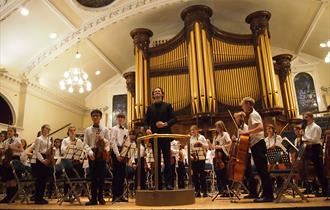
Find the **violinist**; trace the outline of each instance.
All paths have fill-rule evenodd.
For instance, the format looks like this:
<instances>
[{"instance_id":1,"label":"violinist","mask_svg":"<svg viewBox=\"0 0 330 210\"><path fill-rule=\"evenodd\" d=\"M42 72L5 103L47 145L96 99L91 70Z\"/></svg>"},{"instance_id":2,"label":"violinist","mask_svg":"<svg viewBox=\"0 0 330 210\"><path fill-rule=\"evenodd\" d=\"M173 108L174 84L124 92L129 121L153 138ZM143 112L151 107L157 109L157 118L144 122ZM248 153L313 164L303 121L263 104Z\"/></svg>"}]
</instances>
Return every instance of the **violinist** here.
<instances>
[{"instance_id":1,"label":"violinist","mask_svg":"<svg viewBox=\"0 0 330 210\"><path fill-rule=\"evenodd\" d=\"M223 196L227 196L227 194L224 194L224 189L225 191L227 184L228 186L228 178L226 170L227 166L228 154L228 146L230 146L231 142L231 140L223 121L217 121L215 124L216 130L216 134L213 141L215 150L215 155L214 159L213 159L217 182L217 187L218 191L223 193L223 195Z\"/></svg>"},{"instance_id":2,"label":"violinist","mask_svg":"<svg viewBox=\"0 0 330 210\"><path fill-rule=\"evenodd\" d=\"M206 156L206 150L208 149L208 145L207 141L204 136L198 133L198 128L196 125L192 125L190 129L191 135L190 141L190 145L192 164L193 175L192 177L195 188L195 197L201 197L201 190L203 194L203 197L207 197L206 180L205 164Z\"/></svg>"},{"instance_id":3,"label":"violinist","mask_svg":"<svg viewBox=\"0 0 330 210\"><path fill-rule=\"evenodd\" d=\"M250 139L249 138L250 143L251 153L258 173L260 177L262 182L263 194L260 198L256 198L253 202L271 202L274 200L273 193L272 185L270 175L267 169L266 144L264 138L264 129L262 120L260 115L253 107L255 103L254 99L249 97L245 97L241 102L241 106L243 110L248 116L248 131L239 130L239 135L249 135Z\"/></svg>"},{"instance_id":4,"label":"violinist","mask_svg":"<svg viewBox=\"0 0 330 210\"><path fill-rule=\"evenodd\" d=\"M3 161L2 175L2 179L5 183L6 187L6 197L1 200L0 203L9 203L17 192L17 185L10 163L11 160L20 160L20 156L23 151L22 145L20 139L16 137L16 128L14 127L8 127L7 132L7 138L4 142L3 144L4 152L5 157Z\"/></svg>"},{"instance_id":5,"label":"violinist","mask_svg":"<svg viewBox=\"0 0 330 210\"><path fill-rule=\"evenodd\" d=\"M272 124L268 124L266 127L267 138L266 136L265 140L266 144L266 148L268 149L276 147L280 147L282 150L286 152L286 148L282 145L282 138L279 134L278 136L277 133L273 125Z\"/></svg>"},{"instance_id":6,"label":"violinist","mask_svg":"<svg viewBox=\"0 0 330 210\"><path fill-rule=\"evenodd\" d=\"M50 127L47 123L41 127L41 136L37 137L35 141L35 147L34 151L36 158L35 173L36 178L35 189L36 187L35 196L35 204L48 204L48 201L43 198L45 190L46 184L50 176L51 170L52 169L48 166L51 164L49 159L47 159L47 153L51 147L51 142L49 138L48 137L50 131Z\"/></svg>"},{"instance_id":7,"label":"violinist","mask_svg":"<svg viewBox=\"0 0 330 210\"><path fill-rule=\"evenodd\" d=\"M314 167L315 174L316 174L319 181L322 187L322 194L316 194L316 196L322 196L326 197L328 192L328 184L327 180L324 175L323 164L323 147L321 141L321 135L322 131L320 127L314 121L313 113L307 112L305 113L304 114L304 119L306 123L307 124L302 137L302 140L307 143L311 150L311 156Z\"/></svg>"},{"instance_id":8,"label":"violinist","mask_svg":"<svg viewBox=\"0 0 330 210\"><path fill-rule=\"evenodd\" d=\"M69 126L68 129L67 133L68 137L64 138L61 145L61 154L63 154L63 159L70 161L72 161L73 168L74 168L82 178L83 175L83 170L82 166L83 160L81 160L81 159L83 155L84 145L82 141L78 138L76 136L76 127L74 126ZM76 175L74 170L70 168L65 168L67 174L69 178L75 177ZM67 194L69 186L66 183L64 186L64 193ZM71 201L72 199L72 195L69 195L69 197L65 198L64 201Z\"/></svg>"},{"instance_id":9,"label":"violinist","mask_svg":"<svg viewBox=\"0 0 330 210\"><path fill-rule=\"evenodd\" d=\"M282 149L282 151L287 152L285 147L282 144L282 138L279 134L278 136L277 133L273 125L272 124L268 124L266 127L266 130L267 136L265 139L266 144L267 152L277 147ZM276 183L276 185L278 189L281 187L284 181L284 180L281 176L277 176L275 177ZM271 163L270 166L272 166Z\"/></svg>"},{"instance_id":10,"label":"violinist","mask_svg":"<svg viewBox=\"0 0 330 210\"><path fill-rule=\"evenodd\" d=\"M92 180L91 187L91 200L85 204L87 205L95 205L99 204L104 205L105 201L103 198L103 192L104 180L106 173L106 155L110 149L109 147L110 133L108 129L100 124L100 122L102 117L102 113L99 109L95 109L91 111L91 118L93 123L90 127L86 128L84 135L84 142L87 146L86 145L86 150L89 160L89 167L90 175Z\"/></svg>"},{"instance_id":11,"label":"violinist","mask_svg":"<svg viewBox=\"0 0 330 210\"><path fill-rule=\"evenodd\" d=\"M113 171L112 194L113 194L112 201L113 202L128 202L128 201L124 196L124 185L126 165L126 161L125 157L121 156L121 152L125 142L127 139L129 142L129 138L128 130L124 127L125 121L125 115L121 113L119 113L116 117L117 125L112 128L111 143L113 152L111 154Z\"/></svg>"}]
</instances>

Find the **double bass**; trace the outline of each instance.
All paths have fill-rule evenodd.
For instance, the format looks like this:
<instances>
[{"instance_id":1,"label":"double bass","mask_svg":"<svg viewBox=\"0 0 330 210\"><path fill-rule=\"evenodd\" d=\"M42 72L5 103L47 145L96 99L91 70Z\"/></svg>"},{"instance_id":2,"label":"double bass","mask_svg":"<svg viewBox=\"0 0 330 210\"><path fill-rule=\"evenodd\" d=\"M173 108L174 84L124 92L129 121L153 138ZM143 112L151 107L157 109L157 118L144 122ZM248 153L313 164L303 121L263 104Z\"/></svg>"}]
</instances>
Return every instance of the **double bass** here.
<instances>
[{"instance_id":1,"label":"double bass","mask_svg":"<svg viewBox=\"0 0 330 210\"><path fill-rule=\"evenodd\" d=\"M249 135L239 135L238 139L237 141L233 141L230 149L229 156L228 167L227 169L228 179L235 182L242 182L244 177L244 175L246 168L246 163L248 158L249 142ZM228 109L228 111L237 129L238 131L239 129L239 125L238 127L237 123Z\"/></svg>"}]
</instances>

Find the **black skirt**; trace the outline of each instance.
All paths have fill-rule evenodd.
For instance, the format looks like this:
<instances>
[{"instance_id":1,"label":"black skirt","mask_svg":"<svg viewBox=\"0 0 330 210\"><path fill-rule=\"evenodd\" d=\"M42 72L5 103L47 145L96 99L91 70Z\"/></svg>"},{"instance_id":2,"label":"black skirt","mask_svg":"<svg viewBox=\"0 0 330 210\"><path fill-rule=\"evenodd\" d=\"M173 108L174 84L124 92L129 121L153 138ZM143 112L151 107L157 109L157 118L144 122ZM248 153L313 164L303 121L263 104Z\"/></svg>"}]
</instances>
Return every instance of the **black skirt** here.
<instances>
[{"instance_id":1,"label":"black skirt","mask_svg":"<svg viewBox=\"0 0 330 210\"><path fill-rule=\"evenodd\" d=\"M2 171L1 169L2 177L2 181L4 182L9 181L15 179L15 177L12 169L10 165L2 165ZM20 160L20 157L18 156L12 156L12 160Z\"/></svg>"}]
</instances>

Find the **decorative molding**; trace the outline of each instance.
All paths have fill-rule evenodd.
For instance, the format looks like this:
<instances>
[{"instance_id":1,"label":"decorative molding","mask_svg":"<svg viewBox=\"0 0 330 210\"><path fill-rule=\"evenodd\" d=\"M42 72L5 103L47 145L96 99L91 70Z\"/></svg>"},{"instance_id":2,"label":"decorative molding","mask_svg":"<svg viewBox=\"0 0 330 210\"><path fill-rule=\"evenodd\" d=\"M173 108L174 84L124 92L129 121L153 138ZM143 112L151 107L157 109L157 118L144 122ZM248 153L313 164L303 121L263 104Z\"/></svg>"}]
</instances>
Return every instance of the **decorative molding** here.
<instances>
[{"instance_id":1,"label":"decorative molding","mask_svg":"<svg viewBox=\"0 0 330 210\"><path fill-rule=\"evenodd\" d=\"M0 0L0 22L6 19L7 18L16 11L23 5L24 6L29 0Z\"/></svg>"},{"instance_id":2,"label":"decorative molding","mask_svg":"<svg viewBox=\"0 0 330 210\"><path fill-rule=\"evenodd\" d=\"M78 114L82 114L86 111L86 107L83 105L84 101L78 102L74 98L61 95L58 92L50 90L36 83L32 82L26 78L19 79L14 76L7 73L0 73L0 79L3 79L9 83L5 86L10 89L19 93L20 92L20 88L23 84L28 86L28 88L27 92L44 100L60 106Z\"/></svg>"},{"instance_id":3,"label":"decorative molding","mask_svg":"<svg viewBox=\"0 0 330 210\"><path fill-rule=\"evenodd\" d=\"M127 2L119 5L108 10L104 12L100 15L87 22L80 27L76 30L68 34L61 39L56 43L43 51L39 54L33 57L25 69L24 75L28 76L32 74L33 70L37 67L41 65L45 65L76 43L80 38L86 38L99 30L119 21L128 17L151 9L155 9L164 6L164 5L176 3L184 1L185 0L128 0Z\"/></svg>"},{"instance_id":4,"label":"decorative molding","mask_svg":"<svg viewBox=\"0 0 330 210\"><path fill-rule=\"evenodd\" d=\"M308 28L304 34L303 32L303 35L299 43L295 52L296 55L300 54L308 40L309 39L317 24L318 23L321 16L323 14L327 7L329 2L327 0L325 1L321 1L321 3L318 10L316 12L312 19L310 24L308 27Z\"/></svg>"}]
</instances>

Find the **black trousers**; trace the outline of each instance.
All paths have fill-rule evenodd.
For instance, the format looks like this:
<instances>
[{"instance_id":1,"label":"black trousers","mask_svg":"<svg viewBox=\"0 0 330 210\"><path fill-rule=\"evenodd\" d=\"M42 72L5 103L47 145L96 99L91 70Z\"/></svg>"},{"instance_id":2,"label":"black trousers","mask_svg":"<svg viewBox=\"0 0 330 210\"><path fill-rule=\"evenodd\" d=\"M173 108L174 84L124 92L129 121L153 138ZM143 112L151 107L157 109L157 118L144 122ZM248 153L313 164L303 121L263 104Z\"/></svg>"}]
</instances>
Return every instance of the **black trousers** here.
<instances>
[{"instance_id":1,"label":"black trousers","mask_svg":"<svg viewBox=\"0 0 330 210\"><path fill-rule=\"evenodd\" d=\"M146 189L146 173L145 162L145 158L143 157L141 157L141 173L140 182L140 186L142 190ZM137 189L138 172L138 168L136 168L135 173L135 188ZM135 159L135 163L137 164L138 163L138 159Z\"/></svg>"},{"instance_id":2,"label":"black trousers","mask_svg":"<svg viewBox=\"0 0 330 210\"><path fill-rule=\"evenodd\" d=\"M185 188L185 183L184 181L186 174L185 166L183 161L178 161L177 173L178 175L178 188Z\"/></svg>"},{"instance_id":3,"label":"black trousers","mask_svg":"<svg viewBox=\"0 0 330 210\"><path fill-rule=\"evenodd\" d=\"M106 172L106 161L101 159L95 159L94 161L90 160L89 161L89 167L90 175L92 180L91 185L91 198L94 202L97 199L103 199L104 184L104 180Z\"/></svg>"},{"instance_id":4,"label":"black trousers","mask_svg":"<svg viewBox=\"0 0 330 210\"><path fill-rule=\"evenodd\" d=\"M170 144L172 140L173 139L168 139L162 138L164 139L158 139L158 168L159 180L158 178L159 183L158 188L161 189L162 189L162 184L161 165L161 154L163 154L164 161L164 165L165 167L164 172L165 184L167 185L171 185L172 175L173 177L171 170L171 163ZM152 148L154 148L154 143L152 140ZM155 152L153 149L154 155L155 158Z\"/></svg>"},{"instance_id":5,"label":"black trousers","mask_svg":"<svg viewBox=\"0 0 330 210\"><path fill-rule=\"evenodd\" d=\"M171 166L171 171L172 175L171 180L171 185L174 186L175 186L175 182L176 174L177 172L178 180L178 188L180 188L180 189L185 187L184 181L185 175L185 169L184 162L182 161L178 161L178 167L176 167L176 162L172 163ZM174 158L173 156L172 158Z\"/></svg>"},{"instance_id":6,"label":"black trousers","mask_svg":"<svg viewBox=\"0 0 330 210\"><path fill-rule=\"evenodd\" d=\"M195 192L201 192L205 193L207 192L206 185L206 179L205 164L205 160L199 160L197 161L193 161L191 162L192 164L193 175L192 178L195 188Z\"/></svg>"},{"instance_id":7,"label":"black trousers","mask_svg":"<svg viewBox=\"0 0 330 210\"><path fill-rule=\"evenodd\" d=\"M112 161L113 175L112 188L113 200L122 196L124 192L124 183L126 176L125 169L126 171L126 162L119 162L116 157L116 156L112 151L111 155Z\"/></svg>"},{"instance_id":8,"label":"black trousers","mask_svg":"<svg viewBox=\"0 0 330 210\"><path fill-rule=\"evenodd\" d=\"M315 144L311 145L311 156L314 167L315 173L321 185L322 189L322 194L326 195L328 192L328 182L324 174L323 159L323 149L321 145L319 144Z\"/></svg>"},{"instance_id":9,"label":"black trousers","mask_svg":"<svg viewBox=\"0 0 330 210\"><path fill-rule=\"evenodd\" d=\"M35 193L35 200L37 201L43 199L44 194L46 186L46 184L50 177L51 173L51 167L45 165L37 159L36 162L35 168L36 170L35 177L36 175L36 179L35 188L36 186Z\"/></svg>"},{"instance_id":10,"label":"black trousers","mask_svg":"<svg viewBox=\"0 0 330 210\"><path fill-rule=\"evenodd\" d=\"M227 167L228 161L226 156L222 150L216 152L221 152L222 160L222 161L224 164L224 168L222 169L214 165L215 169L215 171L217 182L217 188L219 192L224 191L222 190L226 189L226 185L228 185L229 181L228 183ZM215 164L215 161L214 162Z\"/></svg>"},{"instance_id":11,"label":"black trousers","mask_svg":"<svg viewBox=\"0 0 330 210\"><path fill-rule=\"evenodd\" d=\"M249 191L249 194L253 196L257 196L256 183L255 179L254 178L253 171L251 163L251 155L249 152L248 156L246 168L245 173L245 179L246 177L245 183Z\"/></svg>"},{"instance_id":12,"label":"black trousers","mask_svg":"<svg viewBox=\"0 0 330 210\"><path fill-rule=\"evenodd\" d=\"M269 198L273 198L273 192L272 183L269 172L268 173L266 151L267 153L266 145L265 141L263 139L258 142L258 143L251 147L252 157L254 161L256 168L257 171L261 179L263 191L263 196Z\"/></svg>"}]
</instances>

